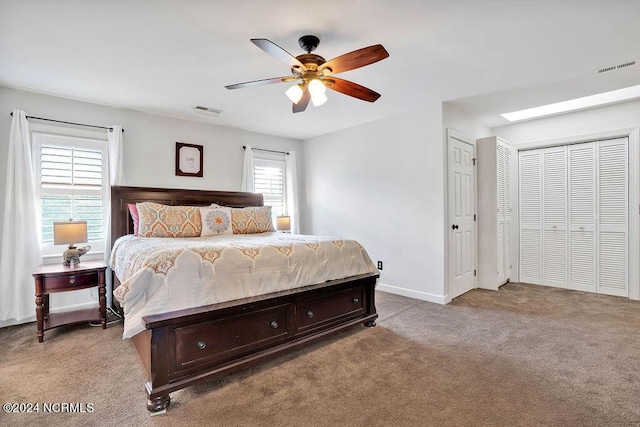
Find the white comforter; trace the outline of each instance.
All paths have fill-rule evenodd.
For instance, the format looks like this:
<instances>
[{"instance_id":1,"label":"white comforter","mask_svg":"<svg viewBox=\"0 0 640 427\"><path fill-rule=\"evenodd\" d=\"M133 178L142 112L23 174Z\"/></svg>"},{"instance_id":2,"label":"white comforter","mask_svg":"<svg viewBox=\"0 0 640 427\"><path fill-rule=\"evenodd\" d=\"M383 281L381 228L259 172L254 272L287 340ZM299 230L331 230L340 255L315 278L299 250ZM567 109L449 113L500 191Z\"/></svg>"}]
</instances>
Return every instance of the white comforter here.
<instances>
[{"instance_id":1,"label":"white comforter","mask_svg":"<svg viewBox=\"0 0 640 427\"><path fill-rule=\"evenodd\" d=\"M110 265L122 284L113 293L125 311L124 338L129 338L144 330L142 320L144 316L200 306L269 293L377 271L364 248L357 241L335 238L270 232L250 235L229 235L195 238L146 238L127 235L117 240L113 248Z\"/></svg>"}]
</instances>

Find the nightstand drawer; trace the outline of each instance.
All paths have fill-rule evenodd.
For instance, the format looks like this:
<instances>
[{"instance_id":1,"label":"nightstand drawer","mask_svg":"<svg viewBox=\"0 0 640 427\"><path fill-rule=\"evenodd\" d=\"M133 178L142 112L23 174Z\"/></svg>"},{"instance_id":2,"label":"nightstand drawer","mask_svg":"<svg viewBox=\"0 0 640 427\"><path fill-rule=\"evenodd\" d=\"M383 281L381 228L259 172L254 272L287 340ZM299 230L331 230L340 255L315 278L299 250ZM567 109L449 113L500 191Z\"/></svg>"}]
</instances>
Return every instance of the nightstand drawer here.
<instances>
[{"instance_id":1,"label":"nightstand drawer","mask_svg":"<svg viewBox=\"0 0 640 427\"><path fill-rule=\"evenodd\" d=\"M95 271L90 273L69 275L60 276L46 277L44 285L46 292L63 289L78 288L98 286L98 275Z\"/></svg>"}]
</instances>

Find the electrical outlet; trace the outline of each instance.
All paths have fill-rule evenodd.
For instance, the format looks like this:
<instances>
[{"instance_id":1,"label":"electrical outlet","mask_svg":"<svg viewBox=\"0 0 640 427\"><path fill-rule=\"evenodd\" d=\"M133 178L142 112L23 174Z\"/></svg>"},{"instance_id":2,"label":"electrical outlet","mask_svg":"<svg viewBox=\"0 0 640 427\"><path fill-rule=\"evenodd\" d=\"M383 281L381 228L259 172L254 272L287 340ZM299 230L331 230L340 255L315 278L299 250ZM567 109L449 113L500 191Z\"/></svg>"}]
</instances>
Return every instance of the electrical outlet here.
<instances>
[{"instance_id":1,"label":"electrical outlet","mask_svg":"<svg viewBox=\"0 0 640 427\"><path fill-rule=\"evenodd\" d=\"M383 270L383 263L382 261L378 261L377 264L378 271L379 270Z\"/></svg>"}]
</instances>

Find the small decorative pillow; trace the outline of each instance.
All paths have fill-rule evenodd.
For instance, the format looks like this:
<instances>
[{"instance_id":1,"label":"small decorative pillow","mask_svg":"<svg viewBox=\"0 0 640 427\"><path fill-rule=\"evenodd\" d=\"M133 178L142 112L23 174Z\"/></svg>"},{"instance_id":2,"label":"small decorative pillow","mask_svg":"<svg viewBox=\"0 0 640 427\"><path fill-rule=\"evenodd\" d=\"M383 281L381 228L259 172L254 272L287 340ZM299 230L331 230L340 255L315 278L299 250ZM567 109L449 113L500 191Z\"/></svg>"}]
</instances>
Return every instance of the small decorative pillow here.
<instances>
[{"instance_id":1,"label":"small decorative pillow","mask_svg":"<svg viewBox=\"0 0 640 427\"><path fill-rule=\"evenodd\" d=\"M148 202L136 204L139 216L139 224L138 235L144 237L200 237L202 224L199 207L189 206L171 206Z\"/></svg>"},{"instance_id":2,"label":"small decorative pillow","mask_svg":"<svg viewBox=\"0 0 640 427\"><path fill-rule=\"evenodd\" d=\"M274 231L272 221L271 210L271 206L262 206L258 207L233 208L231 211L232 213L232 225L234 234L253 234Z\"/></svg>"},{"instance_id":3,"label":"small decorative pillow","mask_svg":"<svg viewBox=\"0 0 640 427\"><path fill-rule=\"evenodd\" d=\"M231 208L225 207L199 207L202 221L202 229L201 236L207 236L220 235L233 234L231 222Z\"/></svg>"},{"instance_id":4,"label":"small decorative pillow","mask_svg":"<svg viewBox=\"0 0 640 427\"><path fill-rule=\"evenodd\" d=\"M128 208L132 219L133 220L134 230L134 235L136 236L138 235L139 227L139 214L137 208L135 204L128 204Z\"/></svg>"}]
</instances>

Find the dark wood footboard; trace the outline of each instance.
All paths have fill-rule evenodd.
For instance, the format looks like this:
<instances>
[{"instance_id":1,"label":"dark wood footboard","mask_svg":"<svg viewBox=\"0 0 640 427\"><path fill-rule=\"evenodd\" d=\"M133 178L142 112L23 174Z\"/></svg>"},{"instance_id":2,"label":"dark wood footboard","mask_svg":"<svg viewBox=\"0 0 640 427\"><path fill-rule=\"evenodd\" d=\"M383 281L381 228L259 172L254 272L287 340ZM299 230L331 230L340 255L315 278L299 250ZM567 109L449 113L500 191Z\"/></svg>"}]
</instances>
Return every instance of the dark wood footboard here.
<instances>
[{"instance_id":1,"label":"dark wood footboard","mask_svg":"<svg viewBox=\"0 0 640 427\"><path fill-rule=\"evenodd\" d=\"M374 294L378 274L364 274L345 279L341 279L302 288L169 313L143 317L146 329L132 338L146 372L148 380L146 387L148 398L147 408L153 412L164 410L170 403L169 393L202 381L224 375L241 368L305 345L343 329L359 324L375 327L376 312Z\"/></svg>"}]
</instances>

